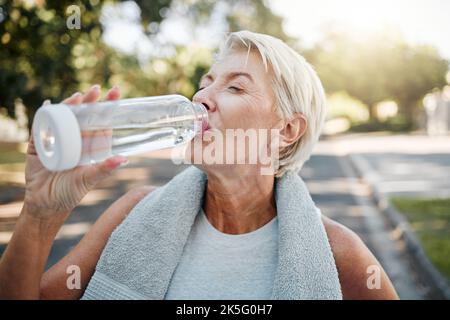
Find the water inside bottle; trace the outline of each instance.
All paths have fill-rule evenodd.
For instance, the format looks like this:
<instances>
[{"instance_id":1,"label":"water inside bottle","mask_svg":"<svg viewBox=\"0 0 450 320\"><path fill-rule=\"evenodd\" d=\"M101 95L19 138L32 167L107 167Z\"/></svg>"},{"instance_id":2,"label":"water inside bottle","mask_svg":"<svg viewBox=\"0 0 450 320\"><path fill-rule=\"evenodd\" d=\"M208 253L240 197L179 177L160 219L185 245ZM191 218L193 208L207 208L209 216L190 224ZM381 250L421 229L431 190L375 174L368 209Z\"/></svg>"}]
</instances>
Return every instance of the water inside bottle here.
<instances>
[{"instance_id":1,"label":"water inside bottle","mask_svg":"<svg viewBox=\"0 0 450 320\"><path fill-rule=\"evenodd\" d=\"M110 128L90 128L86 130L81 129L82 145L82 149L81 158L79 164L91 164L99 162L114 155L120 155L127 156L161 149L174 147L187 142L191 140L199 130L197 126L202 126L201 122L197 121L194 115L190 116L181 116L158 120L151 123L143 124L131 124L124 126L118 126Z\"/></svg>"}]
</instances>

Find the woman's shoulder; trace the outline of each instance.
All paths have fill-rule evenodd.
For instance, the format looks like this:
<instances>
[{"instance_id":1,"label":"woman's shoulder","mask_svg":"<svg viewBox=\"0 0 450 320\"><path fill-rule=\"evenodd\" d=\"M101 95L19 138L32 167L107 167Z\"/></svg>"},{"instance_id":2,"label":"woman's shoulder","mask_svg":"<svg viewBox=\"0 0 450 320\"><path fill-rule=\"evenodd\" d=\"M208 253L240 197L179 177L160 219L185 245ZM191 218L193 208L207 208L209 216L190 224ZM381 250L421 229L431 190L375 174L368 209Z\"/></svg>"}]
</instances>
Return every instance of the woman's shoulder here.
<instances>
[{"instance_id":1,"label":"woman's shoulder","mask_svg":"<svg viewBox=\"0 0 450 320\"><path fill-rule=\"evenodd\" d=\"M397 298L395 291L386 274L375 257L357 234L345 226L329 218L322 215L322 219L328 238L334 257L344 298L345 299L390 299ZM370 280L370 276L375 274L373 270L378 270L380 283L379 288L372 288L368 284Z\"/></svg>"},{"instance_id":2,"label":"woman's shoulder","mask_svg":"<svg viewBox=\"0 0 450 320\"><path fill-rule=\"evenodd\" d=\"M367 249L359 236L355 232L343 225L321 214L321 218L323 223L331 246L334 254L350 254L352 250L352 252Z\"/></svg>"}]
</instances>

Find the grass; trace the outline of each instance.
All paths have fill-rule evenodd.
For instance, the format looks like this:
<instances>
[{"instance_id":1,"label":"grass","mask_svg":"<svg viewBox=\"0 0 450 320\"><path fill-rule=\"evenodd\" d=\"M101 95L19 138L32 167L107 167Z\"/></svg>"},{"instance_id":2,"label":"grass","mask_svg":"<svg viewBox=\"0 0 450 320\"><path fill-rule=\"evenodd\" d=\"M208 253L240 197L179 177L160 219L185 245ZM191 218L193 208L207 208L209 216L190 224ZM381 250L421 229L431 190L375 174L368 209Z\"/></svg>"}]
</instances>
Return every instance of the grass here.
<instances>
[{"instance_id":1,"label":"grass","mask_svg":"<svg viewBox=\"0 0 450 320\"><path fill-rule=\"evenodd\" d=\"M391 198L391 202L408 220L413 230L418 236L425 251L430 260L440 272L450 280L450 198L434 199L402 198Z\"/></svg>"}]
</instances>

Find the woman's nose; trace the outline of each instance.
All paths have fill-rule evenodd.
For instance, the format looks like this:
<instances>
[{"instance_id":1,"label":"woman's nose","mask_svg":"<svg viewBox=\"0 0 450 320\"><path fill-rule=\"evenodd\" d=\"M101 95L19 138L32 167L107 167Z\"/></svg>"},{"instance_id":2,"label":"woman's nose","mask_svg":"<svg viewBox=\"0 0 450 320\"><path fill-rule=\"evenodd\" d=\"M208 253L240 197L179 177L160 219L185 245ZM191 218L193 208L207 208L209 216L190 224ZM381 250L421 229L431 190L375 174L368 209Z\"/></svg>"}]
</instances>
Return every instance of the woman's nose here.
<instances>
[{"instance_id":1,"label":"woman's nose","mask_svg":"<svg viewBox=\"0 0 450 320\"><path fill-rule=\"evenodd\" d=\"M197 92L193 97L192 101L196 103L200 103L203 104L208 111L209 112L213 112L216 110L216 106L213 100L210 96L207 91L208 91L207 88L206 88Z\"/></svg>"}]
</instances>

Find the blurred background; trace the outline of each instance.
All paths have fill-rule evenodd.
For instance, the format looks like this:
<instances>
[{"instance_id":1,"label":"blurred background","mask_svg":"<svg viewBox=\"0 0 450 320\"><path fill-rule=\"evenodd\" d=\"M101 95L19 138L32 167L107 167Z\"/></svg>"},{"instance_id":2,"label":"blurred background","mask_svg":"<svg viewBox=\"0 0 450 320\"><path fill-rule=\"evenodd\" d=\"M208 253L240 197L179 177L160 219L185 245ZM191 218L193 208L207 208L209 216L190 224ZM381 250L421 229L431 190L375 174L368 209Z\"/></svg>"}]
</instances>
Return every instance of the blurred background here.
<instances>
[{"instance_id":1,"label":"blurred background","mask_svg":"<svg viewBox=\"0 0 450 320\"><path fill-rule=\"evenodd\" d=\"M322 137L311 159L300 172L322 212L356 231L383 264L402 298L421 299L449 299L450 257L450 45L449 0L401 0L391 1L323 0L307 1L209 0L91 1L0 0L0 254L9 240L22 205L24 190L24 166L26 143L34 113L46 98L56 103L78 91L85 91L93 84L101 84L104 92L113 85L119 85L124 98L179 93L191 98L198 88L198 81L211 65L215 50L228 32L245 29L270 34L283 40L304 56L317 70L328 95L328 116ZM50 266L71 249L108 205L132 187L145 184L162 185L184 168L171 163L169 152L162 151L134 156L129 165L88 195L60 232L49 260Z\"/></svg>"}]
</instances>

